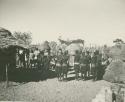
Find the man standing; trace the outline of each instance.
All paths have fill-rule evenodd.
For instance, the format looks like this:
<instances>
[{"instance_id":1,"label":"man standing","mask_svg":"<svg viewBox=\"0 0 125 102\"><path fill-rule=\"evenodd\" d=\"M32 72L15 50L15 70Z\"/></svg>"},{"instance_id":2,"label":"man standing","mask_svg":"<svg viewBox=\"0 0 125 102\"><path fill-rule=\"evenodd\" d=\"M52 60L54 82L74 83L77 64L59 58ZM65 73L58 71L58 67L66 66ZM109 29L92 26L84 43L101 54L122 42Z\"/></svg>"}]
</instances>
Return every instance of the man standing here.
<instances>
[{"instance_id":1,"label":"man standing","mask_svg":"<svg viewBox=\"0 0 125 102\"><path fill-rule=\"evenodd\" d=\"M91 62L91 66L93 78L93 80L94 82L97 78L97 65L96 67L97 63L97 59L96 52L93 52L92 55Z\"/></svg>"},{"instance_id":2,"label":"man standing","mask_svg":"<svg viewBox=\"0 0 125 102\"><path fill-rule=\"evenodd\" d=\"M37 47L36 50L34 52L34 61L35 67L38 67L38 56L40 53L40 52Z\"/></svg>"},{"instance_id":3,"label":"man standing","mask_svg":"<svg viewBox=\"0 0 125 102\"><path fill-rule=\"evenodd\" d=\"M85 57L85 52L82 52L80 59L80 67L81 77L83 80L83 73L84 75L84 80L86 80L86 70Z\"/></svg>"},{"instance_id":4,"label":"man standing","mask_svg":"<svg viewBox=\"0 0 125 102\"><path fill-rule=\"evenodd\" d=\"M55 59L56 61L56 71L58 79L60 82L62 79L62 70L63 56L62 49L59 49L59 50Z\"/></svg>"},{"instance_id":5,"label":"man standing","mask_svg":"<svg viewBox=\"0 0 125 102\"><path fill-rule=\"evenodd\" d=\"M79 76L80 62L79 64L80 60L80 56L79 51L76 51L75 57L74 60L74 65L75 75L75 79L78 80Z\"/></svg>"},{"instance_id":6,"label":"man standing","mask_svg":"<svg viewBox=\"0 0 125 102\"><path fill-rule=\"evenodd\" d=\"M89 54L89 51L86 51L85 55L85 59L86 69L86 74L89 78L90 74L90 69L91 57Z\"/></svg>"},{"instance_id":7,"label":"man standing","mask_svg":"<svg viewBox=\"0 0 125 102\"><path fill-rule=\"evenodd\" d=\"M68 52L66 50L63 55L62 68L63 78L64 80L64 76L66 80L67 78L68 69L69 63L69 59Z\"/></svg>"},{"instance_id":8,"label":"man standing","mask_svg":"<svg viewBox=\"0 0 125 102\"><path fill-rule=\"evenodd\" d=\"M50 65L51 57L48 51L46 50L44 51L43 64L44 72L44 76L46 79L49 75L49 71Z\"/></svg>"},{"instance_id":9,"label":"man standing","mask_svg":"<svg viewBox=\"0 0 125 102\"><path fill-rule=\"evenodd\" d=\"M100 80L101 78L101 74L102 72L101 73L102 69L102 61L101 63L102 59L102 55L99 53L98 49L96 52L97 56L97 80Z\"/></svg>"}]
</instances>

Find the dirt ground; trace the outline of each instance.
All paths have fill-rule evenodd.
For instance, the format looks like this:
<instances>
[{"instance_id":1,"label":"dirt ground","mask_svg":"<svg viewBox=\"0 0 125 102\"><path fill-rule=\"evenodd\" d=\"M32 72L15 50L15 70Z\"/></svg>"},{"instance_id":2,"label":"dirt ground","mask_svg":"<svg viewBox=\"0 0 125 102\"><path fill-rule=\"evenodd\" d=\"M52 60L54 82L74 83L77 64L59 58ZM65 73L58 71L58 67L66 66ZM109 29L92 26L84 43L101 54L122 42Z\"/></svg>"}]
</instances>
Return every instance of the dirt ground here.
<instances>
[{"instance_id":1,"label":"dirt ground","mask_svg":"<svg viewBox=\"0 0 125 102\"><path fill-rule=\"evenodd\" d=\"M5 84L5 82L1 82L0 85L0 101L27 101L44 102L91 102L91 101L96 95L103 86L109 86L110 84L110 83L103 80L98 81L94 82L92 80L82 81L84 80L75 81L77 80L72 80L65 82L60 82L55 78L51 78L53 79L49 79L42 81L37 82L19 83L13 82L9 82L9 87L6 89L4 88Z\"/></svg>"}]
</instances>

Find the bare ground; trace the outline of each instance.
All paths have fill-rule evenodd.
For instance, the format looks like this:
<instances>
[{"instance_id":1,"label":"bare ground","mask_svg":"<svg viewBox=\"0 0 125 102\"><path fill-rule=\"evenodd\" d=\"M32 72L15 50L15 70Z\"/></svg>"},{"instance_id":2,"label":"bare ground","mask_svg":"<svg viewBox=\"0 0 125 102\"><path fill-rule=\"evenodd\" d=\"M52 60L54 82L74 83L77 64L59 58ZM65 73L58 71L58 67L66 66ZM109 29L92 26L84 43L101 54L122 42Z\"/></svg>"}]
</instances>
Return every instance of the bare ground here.
<instances>
[{"instance_id":1,"label":"bare ground","mask_svg":"<svg viewBox=\"0 0 125 102\"><path fill-rule=\"evenodd\" d=\"M103 86L107 86L111 85L110 83L103 80L94 82L92 80L84 81L82 80L78 81L72 80L65 82L60 82L55 78L51 79L50 79L43 81L35 82L21 83L9 82L9 87L6 89L4 88L5 84L5 82L1 82L0 85L0 101L27 101L44 102L91 102L91 101L96 95Z\"/></svg>"}]
</instances>

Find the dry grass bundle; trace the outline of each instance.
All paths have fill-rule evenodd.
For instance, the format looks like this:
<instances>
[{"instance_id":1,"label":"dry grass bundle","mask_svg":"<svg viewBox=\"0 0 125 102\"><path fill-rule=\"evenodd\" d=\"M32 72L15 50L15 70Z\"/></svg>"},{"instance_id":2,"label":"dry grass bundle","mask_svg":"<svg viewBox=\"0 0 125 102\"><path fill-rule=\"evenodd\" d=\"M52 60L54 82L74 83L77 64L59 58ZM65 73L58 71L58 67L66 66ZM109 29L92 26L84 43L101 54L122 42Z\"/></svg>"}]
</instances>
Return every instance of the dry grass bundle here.
<instances>
[{"instance_id":1,"label":"dry grass bundle","mask_svg":"<svg viewBox=\"0 0 125 102\"><path fill-rule=\"evenodd\" d=\"M111 62L109 66L107 67L106 72L103 77L104 79L105 80L111 82L115 82L122 83L120 82L124 83L125 81L124 77L125 79L125 63L123 61L119 60L118 60L116 61Z\"/></svg>"}]
</instances>

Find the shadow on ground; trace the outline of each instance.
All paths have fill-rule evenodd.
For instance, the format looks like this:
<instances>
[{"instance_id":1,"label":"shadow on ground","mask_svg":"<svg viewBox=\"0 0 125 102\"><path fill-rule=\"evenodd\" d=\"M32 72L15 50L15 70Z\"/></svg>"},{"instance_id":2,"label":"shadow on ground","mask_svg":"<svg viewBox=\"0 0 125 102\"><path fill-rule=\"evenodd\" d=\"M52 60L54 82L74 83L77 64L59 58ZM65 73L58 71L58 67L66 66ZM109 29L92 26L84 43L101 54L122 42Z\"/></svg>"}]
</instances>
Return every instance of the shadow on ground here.
<instances>
[{"instance_id":1,"label":"shadow on ground","mask_svg":"<svg viewBox=\"0 0 125 102\"><path fill-rule=\"evenodd\" d=\"M9 77L9 81L22 82L26 82L35 81L35 82L48 79L55 78L56 77L56 73L55 72L50 70L46 72L40 71L42 70L34 69L18 69L14 71L10 71L8 77ZM5 81L5 78L4 79Z\"/></svg>"}]
</instances>

